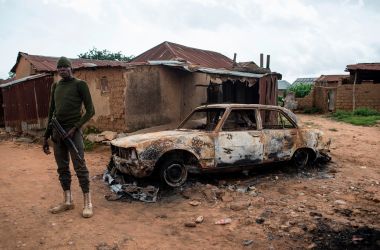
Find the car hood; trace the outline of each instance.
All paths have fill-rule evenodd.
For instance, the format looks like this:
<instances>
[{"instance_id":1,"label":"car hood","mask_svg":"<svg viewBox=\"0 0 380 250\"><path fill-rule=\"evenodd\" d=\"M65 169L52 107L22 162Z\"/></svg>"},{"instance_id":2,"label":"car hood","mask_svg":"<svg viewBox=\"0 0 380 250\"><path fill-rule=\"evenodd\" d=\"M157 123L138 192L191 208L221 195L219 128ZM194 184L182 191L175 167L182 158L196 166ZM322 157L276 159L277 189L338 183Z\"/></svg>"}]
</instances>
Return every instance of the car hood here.
<instances>
[{"instance_id":1,"label":"car hood","mask_svg":"<svg viewBox=\"0 0 380 250\"><path fill-rule=\"evenodd\" d=\"M175 141L179 142L183 140L196 137L205 135L206 133L205 131L191 130L171 130L167 131L154 132L150 133L138 134L112 140L111 144L118 147L122 147L126 148L131 147L138 147L143 146L158 141L165 141L163 140L171 141Z\"/></svg>"}]
</instances>

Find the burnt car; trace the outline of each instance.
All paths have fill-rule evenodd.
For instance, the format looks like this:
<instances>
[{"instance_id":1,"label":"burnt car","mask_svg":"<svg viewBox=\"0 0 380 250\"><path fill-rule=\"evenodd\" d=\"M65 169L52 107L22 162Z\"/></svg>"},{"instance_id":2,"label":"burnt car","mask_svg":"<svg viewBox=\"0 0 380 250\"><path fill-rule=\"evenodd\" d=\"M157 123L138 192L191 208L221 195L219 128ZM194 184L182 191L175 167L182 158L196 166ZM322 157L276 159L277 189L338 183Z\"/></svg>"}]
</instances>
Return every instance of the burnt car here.
<instances>
[{"instance_id":1,"label":"burnt car","mask_svg":"<svg viewBox=\"0 0 380 250\"><path fill-rule=\"evenodd\" d=\"M327 156L329 144L323 137L323 132L319 130L299 127L295 114L283 107L253 104L214 104L198 107L174 130L134 135L116 139L111 142L112 157L109 168L138 178L150 176L154 173L158 173L166 184L173 187L182 185L186 180L189 172L197 173L214 172L230 170L242 170L253 166L276 162L293 160L295 167L302 167L322 156Z\"/></svg>"}]
</instances>

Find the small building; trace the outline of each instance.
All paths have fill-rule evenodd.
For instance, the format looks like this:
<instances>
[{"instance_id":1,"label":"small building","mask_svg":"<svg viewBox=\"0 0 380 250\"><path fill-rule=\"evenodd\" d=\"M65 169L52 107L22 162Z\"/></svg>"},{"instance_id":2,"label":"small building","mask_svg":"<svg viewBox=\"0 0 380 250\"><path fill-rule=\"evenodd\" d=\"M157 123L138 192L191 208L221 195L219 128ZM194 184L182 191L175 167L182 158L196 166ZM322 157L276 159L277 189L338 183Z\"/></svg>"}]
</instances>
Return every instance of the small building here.
<instances>
[{"instance_id":1,"label":"small building","mask_svg":"<svg viewBox=\"0 0 380 250\"><path fill-rule=\"evenodd\" d=\"M56 64L59 57L51 57L36 55L30 55L26 53L19 52L15 65L12 67L11 72L15 73L15 78L5 84L0 85L0 90L2 99L0 99L1 110L3 114L1 121L7 130L20 131L42 130L46 127L49 105L51 84L59 79L56 70ZM94 89L91 91L91 86L89 83L90 91L93 92L94 105L95 103L101 111L102 106L96 94L100 92L100 94L107 92L107 83L104 78L125 67L128 63L114 61L100 60L72 59L72 63L74 74L81 73L86 79L86 75L97 78ZM122 73L119 73L118 78L122 78ZM100 91L96 90L97 86Z\"/></svg>"},{"instance_id":2,"label":"small building","mask_svg":"<svg viewBox=\"0 0 380 250\"><path fill-rule=\"evenodd\" d=\"M315 107L324 112L334 112L337 110L342 110L351 111L360 108L371 108L380 111L380 63L358 63L360 64L347 65L346 69L351 75L322 75L315 81L315 85L310 94L298 102L298 109L305 109Z\"/></svg>"},{"instance_id":3,"label":"small building","mask_svg":"<svg viewBox=\"0 0 380 250\"><path fill-rule=\"evenodd\" d=\"M278 80L278 96L281 97L285 97L286 90L292 85L287 81L285 80Z\"/></svg>"},{"instance_id":4,"label":"small building","mask_svg":"<svg viewBox=\"0 0 380 250\"><path fill-rule=\"evenodd\" d=\"M292 85L303 84L314 85L317 78L315 77L310 77L306 78L297 78L292 84Z\"/></svg>"},{"instance_id":5,"label":"small building","mask_svg":"<svg viewBox=\"0 0 380 250\"><path fill-rule=\"evenodd\" d=\"M266 68L258 67L254 62L238 63L219 53L211 51L193 48L169 42L163 42L133 59L130 63L111 61L72 59L74 75L87 82L93 99L96 114L88 124L103 130L123 131L129 132L148 127L171 123L177 123L188 115L193 108L202 104L213 103L251 103L276 105L277 95L277 79L281 79L281 74L271 71L268 64ZM57 82L58 78L55 68L57 57L35 56L20 52L15 65L12 69L18 79L22 76L37 74L49 73ZM4 110L7 112L7 105Z\"/></svg>"}]
</instances>

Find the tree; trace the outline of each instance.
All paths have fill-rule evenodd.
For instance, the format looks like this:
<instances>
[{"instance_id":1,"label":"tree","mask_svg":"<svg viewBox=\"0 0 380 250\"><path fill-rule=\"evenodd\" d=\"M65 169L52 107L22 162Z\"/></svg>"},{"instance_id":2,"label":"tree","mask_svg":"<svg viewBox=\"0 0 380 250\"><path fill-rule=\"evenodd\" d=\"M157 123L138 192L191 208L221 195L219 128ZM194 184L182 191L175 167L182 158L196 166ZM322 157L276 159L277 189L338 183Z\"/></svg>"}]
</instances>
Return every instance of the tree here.
<instances>
[{"instance_id":1,"label":"tree","mask_svg":"<svg viewBox=\"0 0 380 250\"><path fill-rule=\"evenodd\" d=\"M78 57L81 58L88 59L105 60L124 61L128 62L132 60L135 57L133 56L126 56L121 53L121 51L115 53L107 50L106 49L102 50L98 50L98 49L94 47L87 52L79 54Z\"/></svg>"}]
</instances>

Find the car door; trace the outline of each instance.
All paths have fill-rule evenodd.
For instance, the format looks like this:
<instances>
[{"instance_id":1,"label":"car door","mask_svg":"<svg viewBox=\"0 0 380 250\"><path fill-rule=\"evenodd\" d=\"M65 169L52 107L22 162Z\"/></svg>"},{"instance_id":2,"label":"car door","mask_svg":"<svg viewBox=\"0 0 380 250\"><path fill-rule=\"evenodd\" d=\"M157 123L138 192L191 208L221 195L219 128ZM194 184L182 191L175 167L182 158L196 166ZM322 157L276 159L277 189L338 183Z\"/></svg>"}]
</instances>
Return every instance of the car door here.
<instances>
[{"instance_id":1,"label":"car door","mask_svg":"<svg viewBox=\"0 0 380 250\"><path fill-rule=\"evenodd\" d=\"M257 113L256 109L232 109L225 120L218 134L215 138L215 161L217 167L240 166L258 164L262 162L263 158L263 147L261 131L257 129Z\"/></svg>"},{"instance_id":2,"label":"car door","mask_svg":"<svg viewBox=\"0 0 380 250\"><path fill-rule=\"evenodd\" d=\"M264 162L268 162L288 160L291 158L295 150L298 137L298 130L296 126L292 121L285 113L280 110L272 109L261 109L260 112L262 123L263 130L264 158Z\"/></svg>"}]
</instances>

